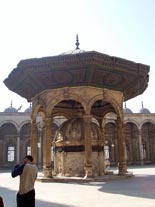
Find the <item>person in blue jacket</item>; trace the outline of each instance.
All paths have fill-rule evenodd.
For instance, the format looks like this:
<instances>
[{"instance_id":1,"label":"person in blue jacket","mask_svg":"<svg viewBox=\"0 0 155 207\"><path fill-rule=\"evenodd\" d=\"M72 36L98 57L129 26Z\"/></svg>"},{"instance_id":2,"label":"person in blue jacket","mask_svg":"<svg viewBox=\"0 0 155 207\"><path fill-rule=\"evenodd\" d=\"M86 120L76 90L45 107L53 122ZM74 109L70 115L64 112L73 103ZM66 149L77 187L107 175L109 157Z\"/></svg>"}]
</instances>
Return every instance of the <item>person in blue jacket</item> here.
<instances>
[{"instance_id":1,"label":"person in blue jacket","mask_svg":"<svg viewBox=\"0 0 155 207\"><path fill-rule=\"evenodd\" d=\"M35 207L35 191L34 187L35 181L37 177L38 170L36 165L34 164L33 163L33 157L30 155L28 155L24 157L23 163L15 165L12 170L11 174L13 178L17 176L21 176L20 177L19 189L16 197L17 204L17 207Z\"/></svg>"}]
</instances>

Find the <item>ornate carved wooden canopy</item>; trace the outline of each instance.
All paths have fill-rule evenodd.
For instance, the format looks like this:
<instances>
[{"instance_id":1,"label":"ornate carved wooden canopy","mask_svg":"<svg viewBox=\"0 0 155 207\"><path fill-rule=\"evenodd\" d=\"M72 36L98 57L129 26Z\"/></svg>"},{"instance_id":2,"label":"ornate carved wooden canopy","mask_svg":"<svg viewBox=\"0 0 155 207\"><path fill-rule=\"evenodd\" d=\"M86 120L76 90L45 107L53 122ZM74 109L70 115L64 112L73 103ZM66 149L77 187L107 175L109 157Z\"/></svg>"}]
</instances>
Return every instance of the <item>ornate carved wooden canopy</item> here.
<instances>
[{"instance_id":1,"label":"ornate carved wooden canopy","mask_svg":"<svg viewBox=\"0 0 155 207\"><path fill-rule=\"evenodd\" d=\"M36 95L45 90L53 89L57 88L77 86L92 86L101 88L105 88L117 91L123 92L125 101L143 93L147 87L149 79L149 66L120 58L104 54L94 51L85 52L74 54L65 54L56 56L21 60L17 66L9 75L4 81L5 84L9 89L25 98L29 101Z\"/></svg>"}]
</instances>

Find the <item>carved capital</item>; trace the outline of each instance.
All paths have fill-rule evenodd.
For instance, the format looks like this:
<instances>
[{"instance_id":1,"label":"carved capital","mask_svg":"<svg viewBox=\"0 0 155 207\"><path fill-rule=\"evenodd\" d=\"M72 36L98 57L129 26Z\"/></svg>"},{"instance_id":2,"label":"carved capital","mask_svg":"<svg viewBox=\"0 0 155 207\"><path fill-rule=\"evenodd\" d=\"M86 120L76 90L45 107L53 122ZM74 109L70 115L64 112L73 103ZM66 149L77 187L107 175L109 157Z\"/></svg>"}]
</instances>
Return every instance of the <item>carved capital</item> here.
<instances>
[{"instance_id":1,"label":"carved capital","mask_svg":"<svg viewBox=\"0 0 155 207\"><path fill-rule=\"evenodd\" d=\"M51 127L52 119L51 117L46 117L44 120L46 126L47 126Z\"/></svg>"},{"instance_id":2,"label":"carved capital","mask_svg":"<svg viewBox=\"0 0 155 207\"><path fill-rule=\"evenodd\" d=\"M92 118L92 115L87 114L83 115L83 117L84 121L90 123Z\"/></svg>"}]
</instances>

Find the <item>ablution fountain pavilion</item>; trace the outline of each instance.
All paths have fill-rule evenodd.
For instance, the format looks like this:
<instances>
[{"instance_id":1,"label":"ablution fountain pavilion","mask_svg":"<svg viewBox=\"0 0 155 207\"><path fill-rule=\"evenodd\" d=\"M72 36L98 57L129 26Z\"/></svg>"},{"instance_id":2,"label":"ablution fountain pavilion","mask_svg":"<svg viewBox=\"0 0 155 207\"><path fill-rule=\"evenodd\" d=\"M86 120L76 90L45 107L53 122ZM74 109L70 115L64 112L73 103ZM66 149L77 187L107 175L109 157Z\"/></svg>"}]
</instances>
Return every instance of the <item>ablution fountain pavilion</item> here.
<instances>
[{"instance_id":1,"label":"ablution fountain pavilion","mask_svg":"<svg viewBox=\"0 0 155 207\"><path fill-rule=\"evenodd\" d=\"M125 148L125 144L123 114L123 102L133 98L143 93L148 86L149 76L149 66L144 64L138 63L128 60L94 51L84 51L79 49L79 41L77 35L76 44L76 49L56 56L28 59L20 61L17 66L3 82L10 90L27 99L28 102L32 102L31 127L31 153L36 163L38 158L37 153L37 126L36 121L38 114L42 116L43 124L43 175L48 178L52 177L52 171L55 175L64 176L75 176L88 178L98 176L104 176L105 172L105 157L104 148L105 144L104 137L104 126L107 116L110 114L114 115L114 120L117 126L117 153L118 175L125 175L127 171ZM63 122L52 139L52 122L57 117L65 117L66 121ZM54 147L54 170L52 170L51 159L51 147Z\"/></svg>"}]
</instances>

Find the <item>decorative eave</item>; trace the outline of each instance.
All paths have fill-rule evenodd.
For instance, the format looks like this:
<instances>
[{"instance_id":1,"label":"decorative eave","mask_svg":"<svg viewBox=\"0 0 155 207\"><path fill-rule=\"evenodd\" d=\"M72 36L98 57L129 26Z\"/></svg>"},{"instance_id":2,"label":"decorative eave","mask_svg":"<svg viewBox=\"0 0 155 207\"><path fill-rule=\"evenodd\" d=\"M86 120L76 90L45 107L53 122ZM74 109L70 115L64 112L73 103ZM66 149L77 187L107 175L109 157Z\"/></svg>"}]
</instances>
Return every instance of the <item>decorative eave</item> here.
<instances>
[{"instance_id":1,"label":"decorative eave","mask_svg":"<svg viewBox=\"0 0 155 207\"><path fill-rule=\"evenodd\" d=\"M11 90L25 98L29 101L36 95L42 92L42 91L57 88L77 86L90 86L109 89L123 92L125 101L143 93L148 85L149 77L149 73L150 67L147 65L112 56L111 56L94 51L85 52L74 54L61 55L49 57L37 58L29 59L25 60L21 60L17 66L9 75L4 81L5 85Z\"/></svg>"}]
</instances>

